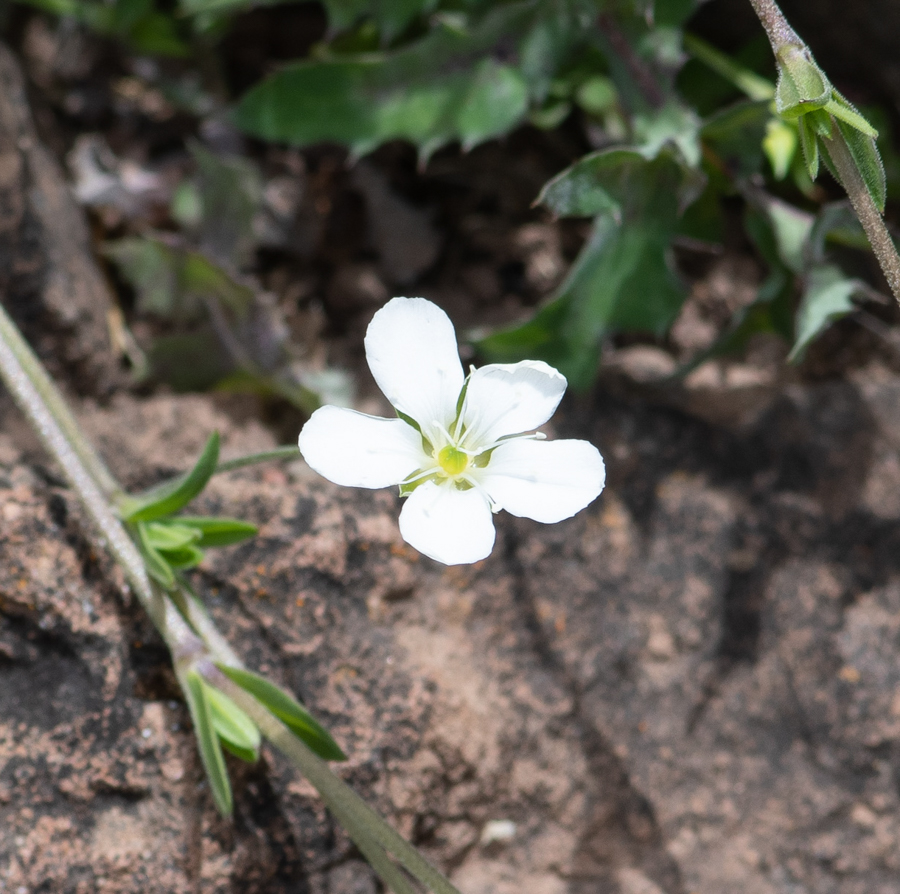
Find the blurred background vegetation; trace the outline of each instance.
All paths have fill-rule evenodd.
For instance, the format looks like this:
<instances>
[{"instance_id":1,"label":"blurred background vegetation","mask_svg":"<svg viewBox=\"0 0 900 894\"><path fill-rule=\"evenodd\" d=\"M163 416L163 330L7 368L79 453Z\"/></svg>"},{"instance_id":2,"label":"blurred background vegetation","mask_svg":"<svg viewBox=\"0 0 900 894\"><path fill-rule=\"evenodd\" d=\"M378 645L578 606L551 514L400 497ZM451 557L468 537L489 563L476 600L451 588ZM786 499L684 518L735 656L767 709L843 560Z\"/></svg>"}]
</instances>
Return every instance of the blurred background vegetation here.
<instances>
[{"instance_id":1,"label":"blurred background vegetation","mask_svg":"<svg viewBox=\"0 0 900 894\"><path fill-rule=\"evenodd\" d=\"M756 275L731 274L731 290L708 315L705 335L673 347L674 375L683 375L710 358L739 351L761 332L781 338L794 362L836 321L849 315L882 334L893 317L861 230L827 174L812 184L800 156L796 126L774 115L772 53L748 3L730 0L327 0L323 3L232 0L32 0L3 6L3 33L21 52L82 203L93 211L97 241L123 296L123 313L114 328L117 344L139 380L167 382L178 389L221 387L267 394L309 412L320 401L349 403L353 381L317 341L322 332L347 331L393 294L435 294L436 282L461 260L453 239L479 245L504 297L475 312L459 311L475 354L488 362L545 358L582 390L592 385L608 346L642 341L665 346L699 272L734 248L754 259ZM875 8L855 31L870 57L848 83L838 54L835 82L878 128L890 195L896 194L900 167L891 143L890 84L877 60L895 12L885 11L884 28L872 30ZM516 177L520 208L503 210L501 190L492 207L460 199L478 180ZM516 218L518 241L511 247L471 230L489 214ZM820 24L827 57L829 3L809 9L795 3L798 30ZM477 295L480 281L474 273L458 287ZM541 225L560 219L561 244Z\"/></svg>"}]
</instances>

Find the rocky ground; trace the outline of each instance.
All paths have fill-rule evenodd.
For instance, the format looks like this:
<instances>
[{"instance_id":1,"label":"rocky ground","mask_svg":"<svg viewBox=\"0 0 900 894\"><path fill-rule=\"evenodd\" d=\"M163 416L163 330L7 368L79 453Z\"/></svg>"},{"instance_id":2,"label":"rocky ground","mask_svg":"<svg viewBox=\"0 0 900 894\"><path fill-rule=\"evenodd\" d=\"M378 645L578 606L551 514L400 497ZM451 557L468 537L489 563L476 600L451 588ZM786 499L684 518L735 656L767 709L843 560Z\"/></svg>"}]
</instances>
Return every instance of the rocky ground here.
<instances>
[{"instance_id":1,"label":"rocky ground","mask_svg":"<svg viewBox=\"0 0 900 894\"><path fill-rule=\"evenodd\" d=\"M593 440L608 460L609 486L594 506L552 528L500 515L495 554L477 566L447 569L417 555L399 538L394 495L337 488L315 477L300 461L220 475L202 499L205 509L246 517L261 525L258 538L213 556L195 578L200 593L246 662L294 690L325 721L351 758L338 771L438 864L465 894L895 894L900 876L900 371L890 351L847 323L797 372L787 372L781 349L765 343L739 361L707 365L677 389L653 384L670 359L661 349L641 345L612 352L594 394L566 401L554 434ZM196 892L375 894L378 883L307 784L269 751L255 768L231 761L236 801L234 821L219 819L205 787L187 715L161 644L104 555L92 545L79 506L4 393L0 398L0 891L169 894ZM47 213L49 195L74 214L55 164L37 140L21 102L0 108L0 251L10 308L66 386L81 420L125 485L140 488L191 463L211 429L221 431L226 457L275 445L286 433L249 398L134 391L107 346L105 293L80 218ZM755 266L733 257L717 265L696 289L694 309L710 291L752 289ZM359 355L357 323L341 334L344 356Z\"/></svg>"}]
</instances>

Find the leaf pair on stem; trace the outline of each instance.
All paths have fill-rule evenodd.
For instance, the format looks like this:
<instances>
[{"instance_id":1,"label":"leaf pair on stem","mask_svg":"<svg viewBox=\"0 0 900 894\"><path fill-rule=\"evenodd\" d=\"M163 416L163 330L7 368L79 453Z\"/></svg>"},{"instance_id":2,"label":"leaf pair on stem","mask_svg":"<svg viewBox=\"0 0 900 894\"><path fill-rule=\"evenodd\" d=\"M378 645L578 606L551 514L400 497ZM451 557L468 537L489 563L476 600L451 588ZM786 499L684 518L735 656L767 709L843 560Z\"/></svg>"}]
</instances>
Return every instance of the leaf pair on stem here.
<instances>
[{"instance_id":1,"label":"leaf pair on stem","mask_svg":"<svg viewBox=\"0 0 900 894\"><path fill-rule=\"evenodd\" d=\"M258 533L256 525L234 518L176 515L203 491L218 466L220 437L213 432L192 469L138 495L123 495L118 504L120 515L133 534L151 578L187 609L184 613L188 621L206 613L180 572L197 566L204 558L204 548L232 545ZM218 810L225 815L231 814L233 800L223 753L223 748L248 763L258 761L261 736L258 727L234 700L208 681L216 674L201 673L195 661L177 672L196 730L201 756ZM243 668L216 661L215 668L269 710L318 756L330 761L347 759L330 734L289 694L266 679Z\"/></svg>"}]
</instances>

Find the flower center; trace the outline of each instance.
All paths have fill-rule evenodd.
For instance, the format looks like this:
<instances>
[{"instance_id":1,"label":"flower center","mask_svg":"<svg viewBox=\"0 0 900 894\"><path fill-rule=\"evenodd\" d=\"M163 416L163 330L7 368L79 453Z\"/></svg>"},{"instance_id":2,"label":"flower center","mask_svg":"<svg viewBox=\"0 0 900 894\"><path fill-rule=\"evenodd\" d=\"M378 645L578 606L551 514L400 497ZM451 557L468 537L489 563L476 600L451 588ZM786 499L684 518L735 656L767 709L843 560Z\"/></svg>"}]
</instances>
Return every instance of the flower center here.
<instances>
[{"instance_id":1,"label":"flower center","mask_svg":"<svg viewBox=\"0 0 900 894\"><path fill-rule=\"evenodd\" d=\"M440 450L436 457L438 463L447 475L453 477L458 475L465 471L470 462L470 457L465 453L457 448L453 445L447 445Z\"/></svg>"}]
</instances>

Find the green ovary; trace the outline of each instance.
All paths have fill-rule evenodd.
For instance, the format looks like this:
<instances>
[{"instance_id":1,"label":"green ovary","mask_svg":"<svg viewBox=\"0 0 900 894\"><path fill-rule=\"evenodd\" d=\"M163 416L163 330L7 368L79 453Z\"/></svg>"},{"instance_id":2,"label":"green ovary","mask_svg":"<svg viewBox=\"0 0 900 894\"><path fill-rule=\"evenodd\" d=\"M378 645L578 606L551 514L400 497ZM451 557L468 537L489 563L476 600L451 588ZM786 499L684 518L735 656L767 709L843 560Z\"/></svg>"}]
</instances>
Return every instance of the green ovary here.
<instances>
[{"instance_id":1,"label":"green ovary","mask_svg":"<svg viewBox=\"0 0 900 894\"><path fill-rule=\"evenodd\" d=\"M453 477L458 475L465 471L470 462L470 457L452 445L448 445L441 449L436 457L439 464L445 473L449 476Z\"/></svg>"}]
</instances>

